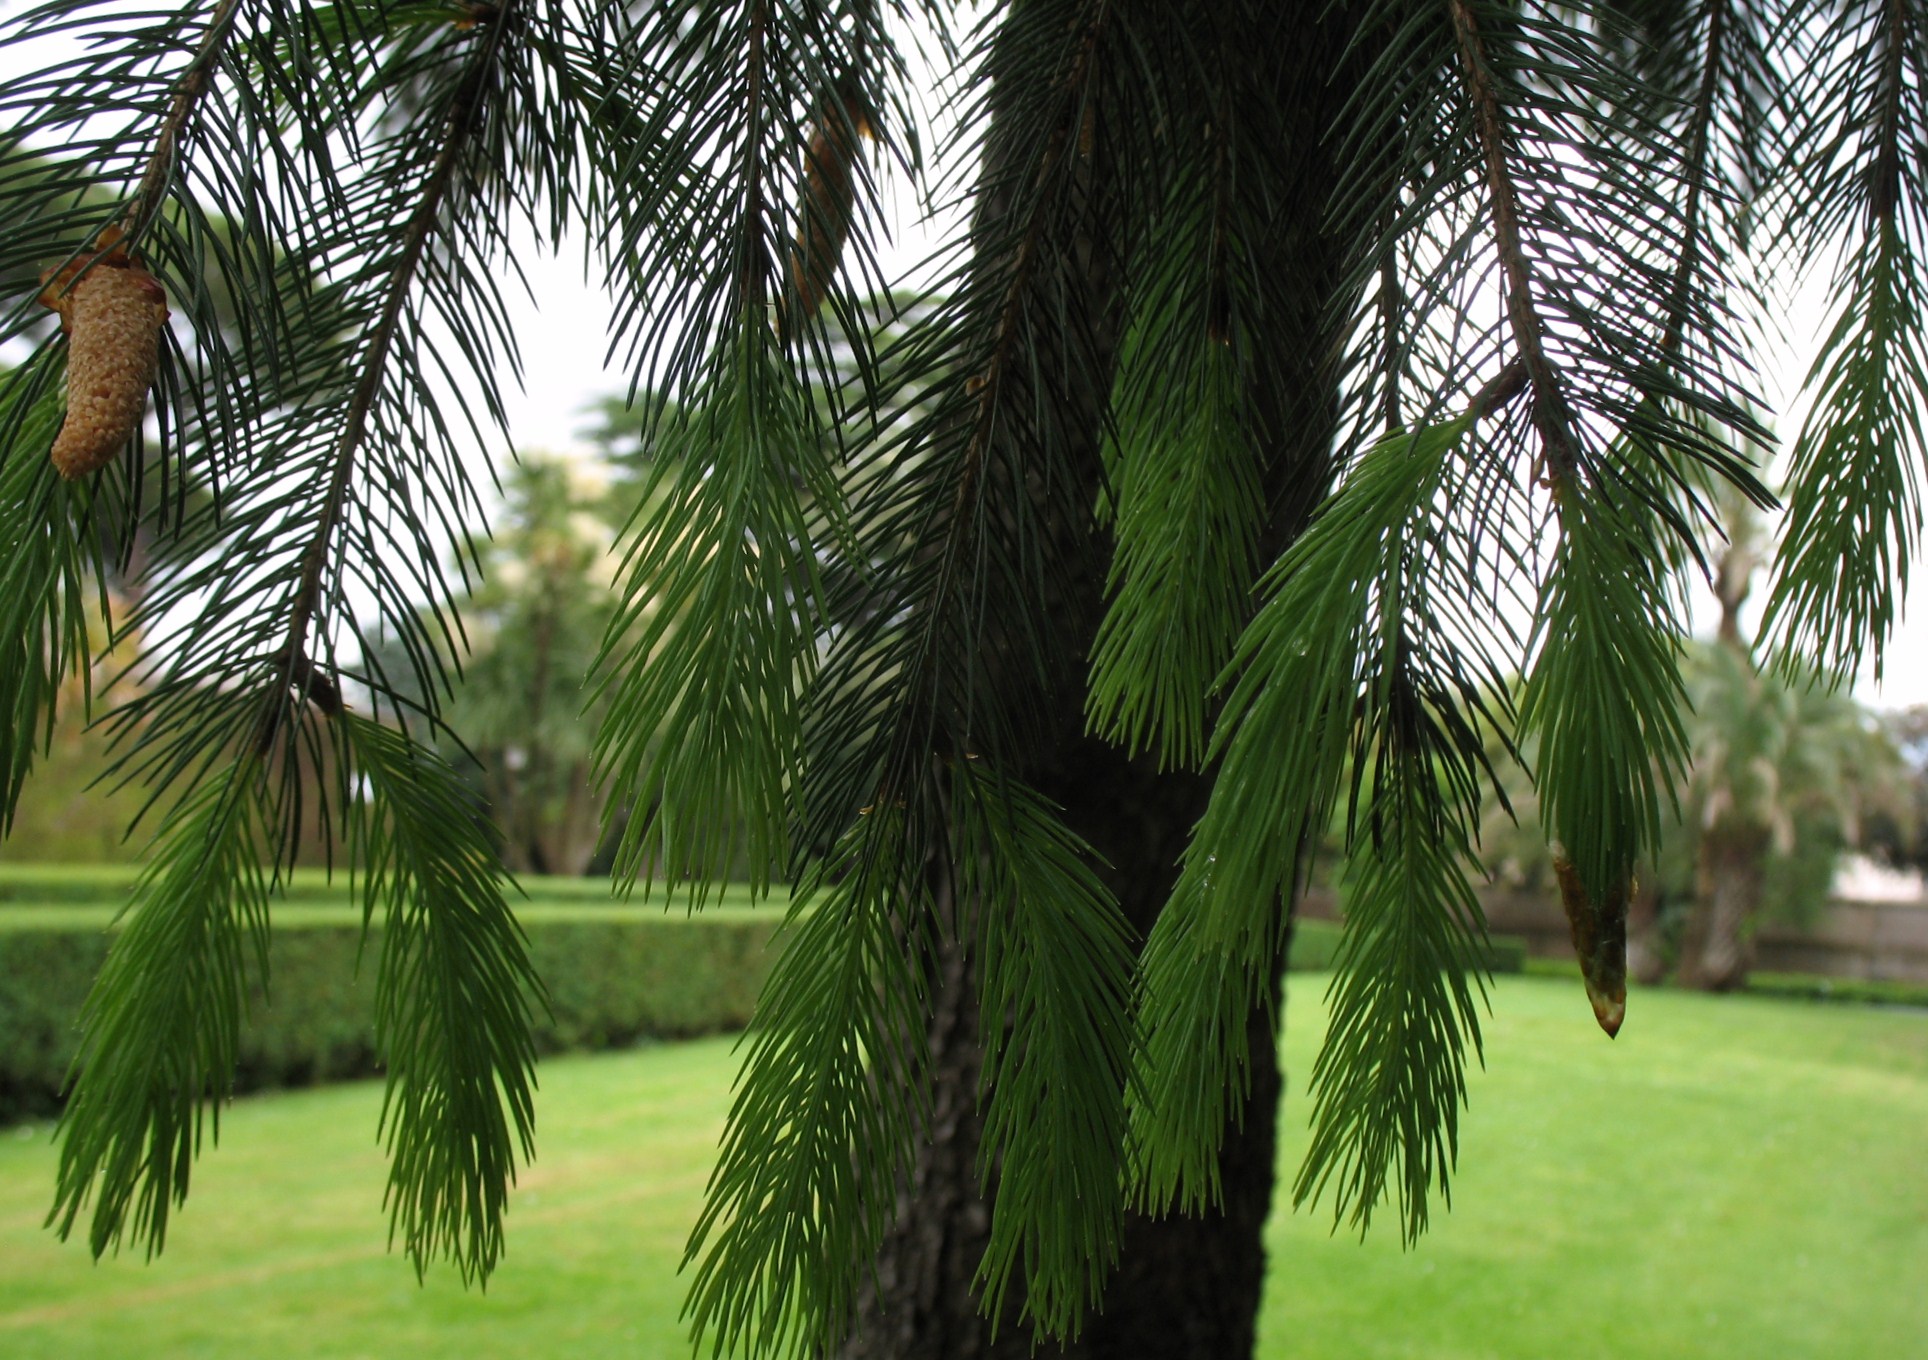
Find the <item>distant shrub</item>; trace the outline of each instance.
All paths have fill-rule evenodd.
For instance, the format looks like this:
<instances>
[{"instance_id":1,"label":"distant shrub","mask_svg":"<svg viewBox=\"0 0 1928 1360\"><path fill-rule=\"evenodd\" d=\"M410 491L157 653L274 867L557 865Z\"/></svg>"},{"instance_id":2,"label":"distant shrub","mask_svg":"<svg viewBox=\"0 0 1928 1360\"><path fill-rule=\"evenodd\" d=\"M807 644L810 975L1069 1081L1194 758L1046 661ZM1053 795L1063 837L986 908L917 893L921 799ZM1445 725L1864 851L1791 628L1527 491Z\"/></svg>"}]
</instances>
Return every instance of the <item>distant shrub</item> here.
<instances>
[{"instance_id":1,"label":"distant shrub","mask_svg":"<svg viewBox=\"0 0 1928 1360\"><path fill-rule=\"evenodd\" d=\"M1748 994L1793 999L1928 1009L1928 984L1893 980L1863 979L1797 974L1755 972L1749 975L1745 989Z\"/></svg>"},{"instance_id":2,"label":"distant shrub","mask_svg":"<svg viewBox=\"0 0 1928 1360\"><path fill-rule=\"evenodd\" d=\"M1525 940L1515 936L1500 935L1489 937L1487 942L1486 965L1493 974L1519 974L1525 970L1529 950Z\"/></svg>"},{"instance_id":3,"label":"distant shrub","mask_svg":"<svg viewBox=\"0 0 1928 1360\"><path fill-rule=\"evenodd\" d=\"M58 1093L72 1059L76 1042L75 1023L82 1002L107 952L108 937L98 929L10 931L0 935L0 1123L46 1114L58 1108Z\"/></svg>"},{"instance_id":4,"label":"distant shrub","mask_svg":"<svg viewBox=\"0 0 1928 1360\"><path fill-rule=\"evenodd\" d=\"M549 990L549 1009L536 1008L536 1041L543 1052L625 1046L641 1040L677 1038L743 1028L771 961L776 912L764 918L658 918L611 912L611 919L525 920L532 960ZM379 1074L372 1027L372 992L381 935L372 933L358 970L359 926L345 923L279 927L272 938L269 989L254 988L238 1061L236 1092L341 1080ZM76 1025L88 989L106 953L110 935L98 926L0 930L0 1123L56 1113L79 1036Z\"/></svg>"},{"instance_id":5,"label":"distant shrub","mask_svg":"<svg viewBox=\"0 0 1928 1360\"><path fill-rule=\"evenodd\" d=\"M1290 971L1329 971L1333 966L1343 934L1342 926L1326 921L1306 919L1298 921L1294 927L1288 965ZM1512 974L1522 972L1526 966L1528 950L1524 940L1513 936L1492 936L1487 942L1486 965L1493 974Z\"/></svg>"},{"instance_id":6,"label":"distant shrub","mask_svg":"<svg viewBox=\"0 0 1928 1360\"><path fill-rule=\"evenodd\" d=\"M548 1008L536 1010L536 1041L543 1052L596 1050L743 1028L771 963L777 912L722 911L688 918L605 905L606 886L578 885L554 894L546 883L532 888L542 903L522 913L535 970L548 989ZM124 899L130 881L126 870L8 869L0 878L0 942L0 1123L56 1113L78 1040L77 1017L109 945L110 902ZM372 1027L372 988L381 935L373 932L358 966L362 937L342 887L303 875L288 896L293 904L344 903L340 921L282 923L272 935L269 988L254 987L238 1061L236 1093L344 1080L379 1074ZM1331 923L1306 919L1295 926L1289 964L1294 971L1328 971L1342 933ZM1522 942L1504 937L1493 941L1493 971L1519 972L1526 954ZM71 909L58 924L36 925L34 919L55 905Z\"/></svg>"}]
</instances>

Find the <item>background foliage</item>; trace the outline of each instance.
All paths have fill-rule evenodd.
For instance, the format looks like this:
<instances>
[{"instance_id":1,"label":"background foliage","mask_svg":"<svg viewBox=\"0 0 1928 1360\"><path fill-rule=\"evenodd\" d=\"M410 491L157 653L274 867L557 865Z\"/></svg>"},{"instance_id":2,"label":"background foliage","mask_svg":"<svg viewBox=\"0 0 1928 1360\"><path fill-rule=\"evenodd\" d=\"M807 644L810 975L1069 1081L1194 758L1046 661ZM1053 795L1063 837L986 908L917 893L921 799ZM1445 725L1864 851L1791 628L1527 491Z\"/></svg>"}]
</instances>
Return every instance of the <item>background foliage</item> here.
<instances>
[{"instance_id":1,"label":"background foliage","mask_svg":"<svg viewBox=\"0 0 1928 1360\"><path fill-rule=\"evenodd\" d=\"M640 1041L740 1030L749 1020L755 996L773 957L774 916L728 909L690 922L592 904L567 906L550 899L520 909L532 965L551 983L530 1035L543 1052L622 1047ZM367 960L379 957L380 935L365 942L347 904L337 892L328 906L302 909L274 935L267 964L272 986L252 991L237 1046L235 1092L373 1076L383 1069L375 1031L375 980ZM0 1033L8 1037L0 1067L0 1121L56 1114L76 1055L81 1006L109 948L114 881L94 879L84 906L0 906Z\"/></svg>"}]
</instances>

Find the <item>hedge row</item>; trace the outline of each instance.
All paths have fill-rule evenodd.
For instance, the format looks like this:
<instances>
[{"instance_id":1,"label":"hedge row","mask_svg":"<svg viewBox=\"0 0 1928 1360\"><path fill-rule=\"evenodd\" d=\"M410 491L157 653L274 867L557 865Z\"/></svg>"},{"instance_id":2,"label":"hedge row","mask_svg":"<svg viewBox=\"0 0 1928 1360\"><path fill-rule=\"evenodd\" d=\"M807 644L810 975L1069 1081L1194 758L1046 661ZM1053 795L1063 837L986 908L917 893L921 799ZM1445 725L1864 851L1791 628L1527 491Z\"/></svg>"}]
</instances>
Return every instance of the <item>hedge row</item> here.
<instances>
[{"instance_id":1,"label":"hedge row","mask_svg":"<svg viewBox=\"0 0 1928 1360\"><path fill-rule=\"evenodd\" d=\"M594 1050L743 1028L774 955L771 944L780 912L721 910L687 919L622 908L566 908L523 911L532 962L548 990L549 1009L536 1011L537 1043L542 1051ZM277 928L271 940L269 991L256 987L242 1041L235 1089L241 1092L371 1076L380 1070L373 1044L371 991L380 933L372 935L358 970L362 934L350 914ZM109 944L105 909L88 923L0 930L0 1124L56 1113L77 1040L76 1018ZM1295 929L1291 967L1315 971L1329 969L1340 931L1327 922L1304 921ZM1495 971L1518 971L1525 951L1516 941L1500 940L1490 962Z\"/></svg>"},{"instance_id":2,"label":"hedge row","mask_svg":"<svg viewBox=\"0 0 1928 1360\"><path fill-rule=\"evenodd\" d=\"M678 1038L743 1028L773 956L770 946L778 912L759 919L638 917L604 920L525 921L532 961L548 990L549 1010L536 1009L536 1040L542 1052L620 1047L642 1040ZM247 1091L358 1078L379 1072L372 1029L372 987L380 934L373 935L358 970L361 930L346 922L275 930L270 950L270 989L255 988L239 1056L236 1090ZM110 940L100 928L0 931L0 1123L56 1113L78 1038L75 1022Z\"/></svg>"},{"instance_id":3,"label":"hedge row","mask_svg":"<svg viewBox=\"0 0 1928 1360\"><path fill-rule=\"evenodd\" d=\"M1342 937L1342 928L1333 922L1306 918L1294 924L1289 965L1292 971L1327 971L1332 968ZM1485 967L1493 974L1518 974L1527 967L1528 951L1525 941L1517 937L1503 935L1488 937L1484 959Z\"/></svg>"},{"instance_id":4,"label":"hedge row","mask_svg":"<svg viewBox=\"0 0 1928 1360\"><path fill-rule=\"evenodd\" d=\"M0 863L0 911L53 905L117 907L129 899L140 872L139 865L115 864L56 865ZM527 902L540 906L568 904L589 907L623 907L629 905L615 898L609 879L598 877L531 876L518 882ZM312 867L295 869L278 892L276 903L351 905L354 899L346 871L330 873ZM750 906L749 889L741 885L726 885L711 900L727 905ZM658 886L655 902L660 907L663 890Z\"/></svg>"}]
</instances>

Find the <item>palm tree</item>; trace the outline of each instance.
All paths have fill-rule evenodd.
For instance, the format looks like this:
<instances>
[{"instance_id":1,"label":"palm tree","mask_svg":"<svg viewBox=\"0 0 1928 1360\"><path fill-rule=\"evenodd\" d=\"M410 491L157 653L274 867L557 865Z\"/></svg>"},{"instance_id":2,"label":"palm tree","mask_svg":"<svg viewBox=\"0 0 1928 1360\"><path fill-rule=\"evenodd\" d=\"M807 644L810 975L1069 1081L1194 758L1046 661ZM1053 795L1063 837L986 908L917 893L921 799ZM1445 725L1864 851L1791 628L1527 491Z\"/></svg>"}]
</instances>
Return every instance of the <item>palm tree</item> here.
<instances>
[{"instance_id":1,"label":"palm tree","mask_svg":"<svg viewBox=\"0 0 1928 1360\"><path fill-rule=\"evenodd\" d=\"M603 512L606 491L600 473L586 465L541 454L521 455L504 480L503 514L482 555L482 574L461 597L465 647L461 676L441 705L450 728L463 738L443 753L475 778L501 832L504 864L514 873L579 874L586 872L602 836L605 791L592 778L595 705L584 681L617 605L608 580L614 531ZM377 655L392 683L410 677L405 657L386 651Z\"/></svg>"},{"instance_id":2,"label":"palm tree","mask_svg":"<svg viewBox=\"0 0 1928 1360\"><path fill-rule=\"evenodd\" d=\"M1716 642L1688 649L1684 664L1691 757L1683 790L1677 858L1692 861L1693 874L1677 973L1682 984L1717 992L1742 986L1753 961L1753 933L1770 901L1796 913L1826 895L1840 847L1854 843L1864 817L1896 807L1901 783L1898 754L1870 715L1849 697L1807 675L1760 672L1739 624L1740 607L1749 592L1758 536L1755 518L1743 507L1728 507L1729 539L1713 578L1722 616Z\"/></svg>"},{"instance_id":3,"label":"palm tree","mask_svg":"<svg viewBox=\"0 0 1928 1360\"><path fill-rule=\"evenodd\" d=\"M1300 4L1010 0L967 22L939 3L221 0L133 23L105 0L52 0L7 22L9 44L82 36L0 90L15 137L0 166L0 280L47 268L67 333L38 343L0 393L0 708L11 806L58 686L90 653L81 614L97 497L138 518L141 457L219 491L166 529L180 562L137 606L152 673L113 717L128 735L121 770L153 788L162 843L90 1005L53 1221L158 1247L232 1060L239 1002L302 818L326 819L384 930L377 1031L391 1071L392 1212L408 1250L483 1275L497 1262L506 1181L533 1139L527 972L479 806L438 756L460 579L441 539L482 509L462 456L465 430L493 422L517 226L553 246L578 228L605 274L637 381L662 396L619 615L603 652L599 770L630 807L618 863L706 886L744 860L758 889L795 884L788 945L764 995L710 1201L691 1238L693 1328L705 1345L935 1354L1029 1341L965 1324L981 1310L1095 1353L1227 1354L1248 1343L1269 1174L1277 972L1295 893L1328 826L1342 826L1350 916L1296 1193L1362 1230L1386 1202L1410 1238L1452 1170L1466 1059L1479 1050L1476 817L1505 752L1528 749L1596 1014L1618 1024L1626 898L1684 770L1681 592L1710 477L1770 502L1746 458L1749 287L1838 246L1842 256L1768 612L1778 653L1850 670L1884 643L1918 527L1924 16L1899 0L1373 0ZM882 179L926 180L916 50L949 71L948 178L968 226L943 248L941 303L893 337L872 340ZM1148 1258L1140 1232L1202 1231L1226 1249ZM85 437L104 470L64 481L44 457ZM378 631L407 659L407 686L368 665ZM39 326L32 292L9 293L7 340ZM8 172L64 146L72 180ZM153 382L158 428L116 462ZM211 324L218 290L247 303L237 335ZM1216 1228L1150 1226L1219 1205Z\"/></svg>"}]
</instances>

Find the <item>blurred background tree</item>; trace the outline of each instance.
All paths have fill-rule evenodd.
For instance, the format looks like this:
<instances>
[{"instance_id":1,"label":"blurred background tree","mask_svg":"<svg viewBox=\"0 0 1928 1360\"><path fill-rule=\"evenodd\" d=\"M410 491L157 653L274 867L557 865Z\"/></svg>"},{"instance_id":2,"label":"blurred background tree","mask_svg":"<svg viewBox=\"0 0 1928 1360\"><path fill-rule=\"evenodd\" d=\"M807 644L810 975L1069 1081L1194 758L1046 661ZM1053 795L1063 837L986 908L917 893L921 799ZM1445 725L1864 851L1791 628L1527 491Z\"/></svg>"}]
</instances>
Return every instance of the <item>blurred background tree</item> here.
<instances>
[{"instance_id":1,"label":"blurred background tree","mask_svg":"<svg viewBox=\"0 0 1928 1360\"><path fill-rule=\"evenodd\" d=\"M615 613L613 527L609 521L607 480L594 462L536 454L520 457L504 480L504 509L481 559L481 573L461 607L468 654L446 704L453 729L462 733L467 750L447 752L475 779L496 816L505 866L514 872L575 875L588 872L600 841L605 797L592 771L596 699L583 681Z\"/></svg>"},{"instance_id":2,"label":"blurred background tree","mask_svg":"<svg viewBox=\"0 0 1928 1360\"><path fill-rule=\"evenodd\" d=\"M1628 968L1636 979L1654 983L1671 973L1683 985L1717 992L1742 986L1752 965L1754 933L1763 922L1811 923L1827 903L1844 851L1866 847L1903 863L1916 853L1910 788L1894 718L1886 719L1813 674L1760 667L1741 619L1757 567L1764 559L1760 518L1739 498L1722 497L1724 536L1712 545L1714 568L1708 578L1720 611L1714 638L1691 641L1683 649L1681 715L1691 758L1657 848L1641 867L1629 913ZM1551 860L1531 784L1517 764L1505 768L1505 786L1517 820L1490 798L1482 821L1482 843L1496 882L1516 888L1554 894Z\"/></svg>"},{"instance_id":3,"label":"blurred background tree","mask_svg":"<svg viewBox=\"0 0 1928 1360\"><path fill-rule=\"evenodd\" d=\"M89 723L85 691L100 688L129 665L139 653L139 637L129 633L110 641L104 621L95 616L93 665L88 676L69 675L62 682L63 692L43 756L38 762L13 813L3 856L12 863L131 863L143 858L150 836L133 824L147 799L143 789L123 785L106 776L113 762L110 733Z\"/></svg>"}]
</instances>

